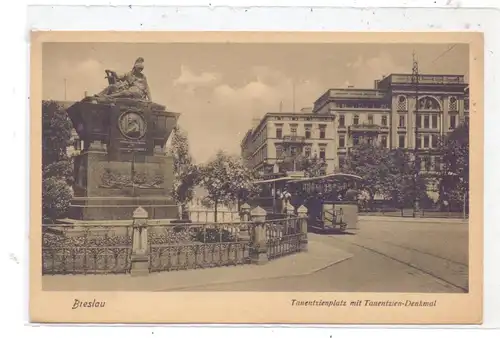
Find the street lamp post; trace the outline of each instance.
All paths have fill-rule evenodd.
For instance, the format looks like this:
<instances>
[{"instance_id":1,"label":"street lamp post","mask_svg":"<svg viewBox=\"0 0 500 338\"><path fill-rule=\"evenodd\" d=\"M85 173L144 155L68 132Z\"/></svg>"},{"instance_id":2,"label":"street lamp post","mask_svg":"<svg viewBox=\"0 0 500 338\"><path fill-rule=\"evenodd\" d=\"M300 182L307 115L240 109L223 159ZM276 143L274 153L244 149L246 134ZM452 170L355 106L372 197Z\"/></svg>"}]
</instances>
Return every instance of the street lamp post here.
<instances>
[{"instance_id":1,"label":"street lamp post","mask_svg":"<svg viewBox=\"0 0 500 338\"><path fill-rule=\"evenodd\" d=\"M419 208L419 185L418 187L419 181L420 162L419 155L419 146L417 140L419 140L418 135L418 127L419 102L419 92L419 75L418 62L415 57L415 53L413 53L412 81L415 89L415 128L414 158L413 161L414 165L413 182L414 195L413 210L413 217L416 217L417 212Z\"/></svg>"}]
</instances>

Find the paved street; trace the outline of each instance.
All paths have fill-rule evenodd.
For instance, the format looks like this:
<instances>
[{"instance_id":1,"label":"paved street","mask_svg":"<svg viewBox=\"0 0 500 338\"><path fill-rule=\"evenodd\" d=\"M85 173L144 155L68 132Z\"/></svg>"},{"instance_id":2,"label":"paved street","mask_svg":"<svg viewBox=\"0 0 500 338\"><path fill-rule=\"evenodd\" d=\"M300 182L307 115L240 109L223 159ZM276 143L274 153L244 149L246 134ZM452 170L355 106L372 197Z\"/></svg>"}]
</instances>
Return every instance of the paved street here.
<instances>
[{"instance_id":1,"label":"paved street","mask_svg":"<svg viewBox=\"0 0 500 338\"><path fill-rule=\"evenodd\" d=\"M406 220L401 222L395 221L362 221L356 235L310 235L316 241L353 254L352 258L305 276L297 276L222 284L184 289L186 291L294 291L301 292L305 291L318 292L324 291L349 292L468 292L468 238L467 223L435 223Z\"/></svg>"}]
</instances>

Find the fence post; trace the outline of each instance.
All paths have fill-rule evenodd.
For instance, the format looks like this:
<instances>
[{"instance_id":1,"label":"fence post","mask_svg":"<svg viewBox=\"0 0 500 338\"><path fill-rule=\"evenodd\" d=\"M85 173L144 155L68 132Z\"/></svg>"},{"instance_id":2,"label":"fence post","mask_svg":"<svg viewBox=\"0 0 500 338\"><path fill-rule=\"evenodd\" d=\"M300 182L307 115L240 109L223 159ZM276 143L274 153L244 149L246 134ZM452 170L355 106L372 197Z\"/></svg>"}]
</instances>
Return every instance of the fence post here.
<instances>
[{"instance_id":1,"label":"fence post","mask_svg":"<svg viewBox=\"0 0 500 338\"><path fill-rule=\"evenodd\" d=\"M131 276L137 276L149 274L149 257L148 234L147 222L148 214L146 210L139 206L133 213L133 239L132 244L131 267Z\"/></svg>"},{"instance_id":2,"label":"fence post","mask_svg":"<svg viewBox=\"0 0 500 338\"><path fill-rule=\"evenodd\" d=\"M307 238L308 232L307 213L308 209L303 205L302 205L297 209L298 214L300 230L301 233L300 248L301 251L307 251L308 249L308 236Z\"/></svg>"},{"instance_id":3,"label":"fence post","mask_svg":"<svg viewBox=\"0 0 500 338\"><path fill-rule=\"evenodd\" d=\"M267 251L267 241L266 234L265 223L267 212L261 207L257 206L256 208L252 209L250 213L251 217L251 221L254 223L251 231L252 231L251 255L250 256L252 263L259 265L266 264L268 260Z\"/></svg>"},{"instance_id":4,"label":"fence post","mask_svg":"<svg viewBox=\"0 0 500 338\"><path fill-rule=\"evenodd\" d=\"M287 218L293 218L295 215L295 210L294 206L289 203L287 203L286 208L285 207L286 211ZM284 233L279 235L281 236L280 237L284 235L288 235L289 234L290 222L292 222L291 220L287 220L283 223L285 224L284 229Z\"/></svg>"}]
</instances>

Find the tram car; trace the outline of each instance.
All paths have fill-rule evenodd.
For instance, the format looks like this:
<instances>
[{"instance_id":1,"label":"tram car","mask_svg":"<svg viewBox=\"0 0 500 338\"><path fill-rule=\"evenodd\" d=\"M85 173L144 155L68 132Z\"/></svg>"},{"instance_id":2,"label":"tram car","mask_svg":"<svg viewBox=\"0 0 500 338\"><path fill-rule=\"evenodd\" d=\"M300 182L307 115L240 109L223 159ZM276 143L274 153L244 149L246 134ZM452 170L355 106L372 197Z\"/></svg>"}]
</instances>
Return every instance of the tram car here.
<instances>
[{"instance_id":1,"label":"tram car","mask_svg":"<svg viewBox=\"0 0 500 338\"><path fill-rule=\"evenodd\" d=\"M252 207L259 206L267 211L269 219L285 217L287 203L291 204L296 209L303 204L308 210L308 227L311 231L320 232L328 232L335 231L342 232L356 230L358 221L358 206L357 197L359 185L362 180L361 176L339 173L311 178L284 176L254 182L260 186L260 195L249 202Z\"/></svg>"}]
</instances>

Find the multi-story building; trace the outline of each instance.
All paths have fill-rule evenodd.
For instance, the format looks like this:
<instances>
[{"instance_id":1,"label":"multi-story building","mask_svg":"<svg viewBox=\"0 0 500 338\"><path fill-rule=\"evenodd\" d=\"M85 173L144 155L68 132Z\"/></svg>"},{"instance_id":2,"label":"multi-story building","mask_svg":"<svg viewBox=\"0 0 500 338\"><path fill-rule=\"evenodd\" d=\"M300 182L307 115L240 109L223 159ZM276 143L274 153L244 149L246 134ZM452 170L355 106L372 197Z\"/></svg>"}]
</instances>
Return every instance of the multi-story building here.
<instances>
[{"instance_id":1,"label":"multi-story building","mask_svg":"<svg viewBox=\"0 0 500 338\"><path fill-rule=\"evenodd\" d=\"M456 128L461 120L468 120L469 110L469 102L468 87L462 75L420 75L416 86L411 74L392 74L380 80L375 81L375 89L330 89L319 98L314 104L313 114L322 115L336 115L337 143L339 165L344 160L349 148L360 142L367 142L376 143L389 149L400 148L419 149L419 151L428 154L422 164L422 170L432 171L439 159L437 151L439 137L444 135Z\"/></svg>"},{"instance_id":2,"label":"multi-story building","mask_svg":"<svg viewBox=\"0 0 500 338\"><path fill-rule=\"evenodd\" d=\"M254 127L248 131L241 144L242 155L247 160L250 167L266 172L283 162L283 155L290 156L298 152L306 156L316 153L327 162L327 173L333 172L337 168L341 167L351 147L361 142L375 143L389 149L400 148L416 150L422 155L421 171L429 173L435 172L439 164L439 138L456 128L461 121L469 119L469 96L468 87L462 75L420 75L416 86L411 74L392 74L376 81L373 89L359 89L351 87L340 89L329 89L315 101L313 110L296 113L267 113L263 119L254 121Z\"/></svg>"},{"instance_id":3,"label":"multi-story building","mask_svg":"<svg viewBox=\"0 0 500 338\"><path fill-rule=\"evenodd\" d=\"M335 139L334 115L321 115L313 114L311 109L304 109L296 113L290 112L268 113L261 119L254 119L252 127L246 134L241 143L241 152L249 167L266 174L279 172L284 163L292 163L292 167L287 169L291 171L299 168L293 168L294 159L302 155L306 157L316 156L325 162L324 171L328 172L333 171L337 151Z\"/></svg>"}]
</instances>

